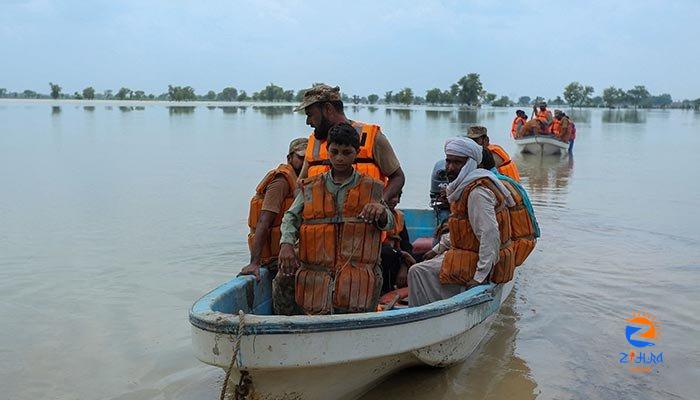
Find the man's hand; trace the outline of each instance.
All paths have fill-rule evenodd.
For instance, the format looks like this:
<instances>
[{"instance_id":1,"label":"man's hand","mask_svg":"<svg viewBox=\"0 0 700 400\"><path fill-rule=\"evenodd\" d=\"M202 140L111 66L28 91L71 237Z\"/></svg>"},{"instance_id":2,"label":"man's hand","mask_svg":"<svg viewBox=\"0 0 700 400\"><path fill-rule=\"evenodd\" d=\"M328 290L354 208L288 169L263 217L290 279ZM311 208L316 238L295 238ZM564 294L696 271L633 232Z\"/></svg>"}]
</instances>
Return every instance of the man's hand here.
<instances>
[{"instance_id":1,"label":"man's hand","mask_svg":"<svg viewBox=\"0 0 700 400\"><path fill-rule=\"evenodd\" d=\"M402 263L402 264L397 274L396 280L396 284L397 288L402 288L407 286L407 277L409 266L405 264Z\"/></svg>"},{"instance_id":2,"label":"man's hand","mask_svg":"<svg viewBox=\"0 0 700 400\"><path fill-rule=\"evenodd\" d=\"M279 272L286 276L294 275L296 271L299 267L299 263L295 253L294 248L291 244L287 243L282 243L280 248L280 252L278 258Z\"/></svg>"},{"instance_id":3,"label":"man's hand","mask_svg":"<svg viewBox=\"0 0 700 400\"><path fill-rule=\"evenodd\" d=\"M405 251L402 251L401 253L402 259L405 264L410 267L416 263L416 261L413 256L409 253Z\"/></svg>"},{"instance_id":4,"label":"man's hand","mask_svg":"<svg viewBox=\"0 0 700 400\"><path fill-rule=\"evenodd\" d=\"M239 272L238 276L245 275L251 275L255 276L256 280L260 282L260 273L259 275L260 266L258 263L252 262L251 263L247 265Z\"/></svg>"},{"instance_id":5,"label":"man's hand","mask_svg":"<svg viewBox=\"0 0 700 400\"><path fill-rule=\"evenodd\" d=\"M436 252L431 249L424 254L423 259L424 260L428 260L434 258L437 254Z\"/></svg>"},{"instance_id":6,"label":"man's hand","mask_svg":"<svg viewBox=\"0 0 700 400\"><path fill-rule=\"evenodd\" d=\"M372 224L379 223L381 219L385 220L386 212L386 207L378 203L370 203L365 205L358 217L368 223Z\"/></svg>"}]
</instances>

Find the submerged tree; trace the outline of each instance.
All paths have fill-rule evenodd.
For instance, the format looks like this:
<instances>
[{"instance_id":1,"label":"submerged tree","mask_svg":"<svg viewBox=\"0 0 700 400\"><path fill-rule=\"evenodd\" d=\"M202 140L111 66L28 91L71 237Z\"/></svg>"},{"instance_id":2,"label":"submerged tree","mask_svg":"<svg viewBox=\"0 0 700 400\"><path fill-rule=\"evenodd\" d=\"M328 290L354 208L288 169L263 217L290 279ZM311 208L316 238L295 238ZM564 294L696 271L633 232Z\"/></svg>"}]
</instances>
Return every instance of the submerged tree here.
<instances>
[{"instance_id":1,"label":"submerged tree","mask_svg":"<svg viewBox=\"0 0 700 400\"><path fill-rule=\"evenodd\" d=\"M479 104L479 97L483 90L483 86L480 80L479 74L475 73L471 73L462 77L457 83L459 92L457 94L458 103L473 106Z\"/></svg>"},{"instance_id":2,"label":"submerged tree","mask_svg":"<svg viewBox=\"0 0 700 400\"><path fill-rule=\"evenodd\" d=\"M49 83L50 87L50 94L53 99L57 99L60 97L62 88L57 84L53 84L52 82Z\"/></svg>"},{"instance_id":3,"label":"submerged tree","mask_svg":"<svg viewBox=\"0 0 700 400\"><path fill-rule=\"evenodd\" d=\"M82 96L86 99L91 100L95 98L95 92L94 88L90 86L91 87L86 87L82 92Z\"/></svg>"},{"instance_id":4,"label":"submerged tree","mask_svg":"<svg viewBox=\"0 0 700 400\"><path fill-rule=\"evenodd\" d=\"M369 104L376 104L379 99L379 96L376 94L371 94L368 96L367 97Z\"/></svg>"}]
</instances>

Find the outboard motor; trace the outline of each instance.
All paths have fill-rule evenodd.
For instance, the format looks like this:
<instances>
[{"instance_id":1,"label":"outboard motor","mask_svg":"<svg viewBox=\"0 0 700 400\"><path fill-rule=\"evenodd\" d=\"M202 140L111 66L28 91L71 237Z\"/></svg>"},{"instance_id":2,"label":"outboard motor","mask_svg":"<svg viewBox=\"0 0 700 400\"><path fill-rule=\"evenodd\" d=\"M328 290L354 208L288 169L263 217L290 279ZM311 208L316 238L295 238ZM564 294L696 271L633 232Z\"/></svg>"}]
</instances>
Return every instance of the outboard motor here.
<instances>
[{"instance_id":1,"label":"outboard motor","mask_svg":"<svg viewBox=\"0 0 700 400\"><path fill-rule=\"evenodd\" d=\"M443 199L440 199L440 193L444 191L449 183L445 169L445 160L441 159L435 163L431 176L430 201L430 207L434 210L436 218L437 226L440 226L449 216L449 203Z\"/></svg>"}]
</instances>

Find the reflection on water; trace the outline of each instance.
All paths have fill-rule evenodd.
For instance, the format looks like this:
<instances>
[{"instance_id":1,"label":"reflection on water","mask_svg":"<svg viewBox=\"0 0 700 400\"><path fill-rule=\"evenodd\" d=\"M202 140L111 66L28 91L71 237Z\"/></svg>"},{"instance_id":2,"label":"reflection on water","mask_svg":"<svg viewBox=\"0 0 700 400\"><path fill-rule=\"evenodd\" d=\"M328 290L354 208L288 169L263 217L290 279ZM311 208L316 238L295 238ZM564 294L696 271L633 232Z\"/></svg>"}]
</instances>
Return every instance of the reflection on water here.
<instances>
[{"instance_id":1,"label":"reflection on water","mask_svg":"<svg viewBox=\"0 0 700 400\"><path fill-rule=\"evenodd\" d=\"M367 108L369 112L373 114L374 113L378 110L378 108L374 106L370 106Z\"/></svg>"},{"instance_id":2,"label":"reflection on water","mask_svg":"<svg viewBox=\"0 0 700 400\"><path fill-rule=\"evenodd\" d=\"M138 111L142 111L145 110L145 106L135 106L134 109Z\"/></svg>"},{"instance_id":3,"label":"reflection on water","mask_svg":"<svg viewBox=\"0 0 700 400\"><path fill-rule=\"evenodd\" d=\"M400 108L396 108L392 109L388 107L385 111L386 115L390 116L394 114L398 116L400 120L410 120L412 111L411 109Z\"/></svg>"},{"instance_id":4,"label":"reflection on water","mask_svg":"<svg viewBox=\"0 0 700 400\"><path fill-rule=\"evenodd\" d=\"M590 123L591 119L591 110L587 109L572 109L563 111L569 116L570 116L573 121L576 122Z\"/></svg>"},{"instance_id":5,"label":"reflection on water","mask_svg":"<svg viewBox=\"0 0 700 400\"><path fill-rule=\"evenodd\" d=\"M253 110L269 118L276 118L286 114L293 114L294 106L252 106Z\"/></svg>"},{"instance_id":6,"label":"reflection on water","mask_svg":"<svg viewBox=\"0 0 700 400\"><path fill-rule=\"evenodd\" d=\"M168 106L169 114L170 115L189 115L194 113L196 107L194 106L170 106L169 108Z\"/></svg>"},{"instance_id":7,"label":"reflection on water","mask_svg":"<svg viewBox=\"0 0 700 400\"><path fill-rule=\"evenodd\" d=\"M52 106L52 110L51 114L53 115L57 115L61 113L61 107L59 106Z\"/></svg>"},{"instance_id":8,"label":"reflection on water","mask_svg":"<svg viewBox=\"0 0 700 400\"><path fill-rule=\"evenodd\" d=\"M646 114L642 111L637 110L633 109L634 110L607 110L603 111L602 116L602 122L607 123L646 123Z\"/></svg>"},{"instance_id":9,"label":"reflection on water","mask_svg":"<svg viewBox=\"0 0 700 400\"><path fill-rule=\"evenodd\" d=\"M531 371L527 363L515 353L517 335L518 331L516 327L520 317L514 306L515 292L503 305L487 336L480 345L473 356L465 362L448 368L415 367L400 372L373 389L361 399L366 400L395 399L468 399L472 400L485 399L536 399L537 384L532 377Z\"/></svg>"},{"instance_id":10,"label":"reflection on water","mask_svg":"<svg viewBox=\"0 0 700 400\"><path fill-rule=\"evenodd\" d=\"M205 107L209 110L214 110L218 107L214 106L207 106Z\"/></svg>"},{"instance_id":11,"label":"reflection on water","mask_svg":"<svg viewBox=\"0 0 700 400\"><path fill-rule=\"evenodd\" d=\"M84 105L83 110L88 112L92 112L96 109L95 108L94 106L85 106Z\"/></svg>"},{"instance_id":12,"label":"reflection on water","mask_svg":"<svg viewBox=\"0 0 700 400\"><path fill-rule=\"evenodd\" d=\"M477 122L478 120L478 114L477 110L460 110L458 111L457 112L457 121L461 124L473 124Z\"/></svg>"},{"instance_id":13,"label":"reflection on water","mask_svg":"<svg viewBox=\"0 0 700 400\"><path fill-rule=\"evenodd\" d=\"M122 112L129 112L134 110L134 107L130 106L119 106L119 110Z\"/></svg>"},{"instance_id":14,"label":"reflection on water","mask_svg":"<svg viewBox=\"0 0 700 400\"><path fill-rule=\"evenodd\" d=\"M430 120L446 119L450 119L453 118L453 110L434 110L426 109L425 112L426 118Z\"/></svg>"},{"instance_id":15,"label":"reflection on water","mask_svg":"<svg viewBox=\"0 0 700 400\"><path fill-rule=\"evenodd\" d=\"M239 107L235 106L220 106L222 107L218 107L223 111L224 114L234 114L238 113L238 111ZM243 112L244 110L245 112L245 107L241 107Z\"/></svg>"},{"instance_id":16,"label":"reflection on water","mask_svg":"<svg viewBox=\"0 0 700 400\"><path fill-rule=\"evenodd\" d=\"M530 194L534 204L537 200L546 201L555 201L555 203L563 203L566 201L565 190L569 184L574 168L574 159L573 155L559 155L545 156L523 153L519 153L512 156L519 169L524 185ZM554 199L549 198L548 194L555 194Z\"/></svg>"}]
</instances>

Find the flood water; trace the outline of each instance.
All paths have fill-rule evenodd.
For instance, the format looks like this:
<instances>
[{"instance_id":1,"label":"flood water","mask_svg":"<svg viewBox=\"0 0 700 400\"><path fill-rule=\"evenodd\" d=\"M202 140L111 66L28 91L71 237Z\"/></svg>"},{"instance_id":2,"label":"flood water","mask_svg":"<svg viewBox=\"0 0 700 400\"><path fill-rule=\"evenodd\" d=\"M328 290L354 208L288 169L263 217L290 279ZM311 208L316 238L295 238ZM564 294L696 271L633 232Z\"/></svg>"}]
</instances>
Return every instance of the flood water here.
<instances>
[{"instance_id":1,"label":"flood water","mask_svg":"<svg viewBox=\"0 0 700 400\"><path fill-rule=\"evenodd\" d=\"M168 108L160 105L122 106L116 104L33 103L4 101L0 105L0 386L3 399L217 399L224 371L199 363L191 352L188 308L202 294L234 276L249 257L245 241L248 200L261 176L284 159L289 139L309 134L302 115L291 113L291 107L198 107ZM445 369L413 368L393 377L368 393L364 399L552 399L694 399L700 387L700 185L697 178L700 143L700 113L689 111L577 110L572 112L578 131L573 157L540 157L518 155L508 133L514 110L398 109L346 107L349 118L380 124L395 148L407 177L402 207L426 207L430 172L446 137L465 133L469 124L487 125L492 142L502 144L516 160L540 221L542 236L533 255L519 271L513 295L479 349L466 363ZM639 310L654 315L662 331L652 351L663 352L663 362L650 373L631 372L618 358L631 349L625 337L626 319Z\"/></svg>"}]
</instances>

